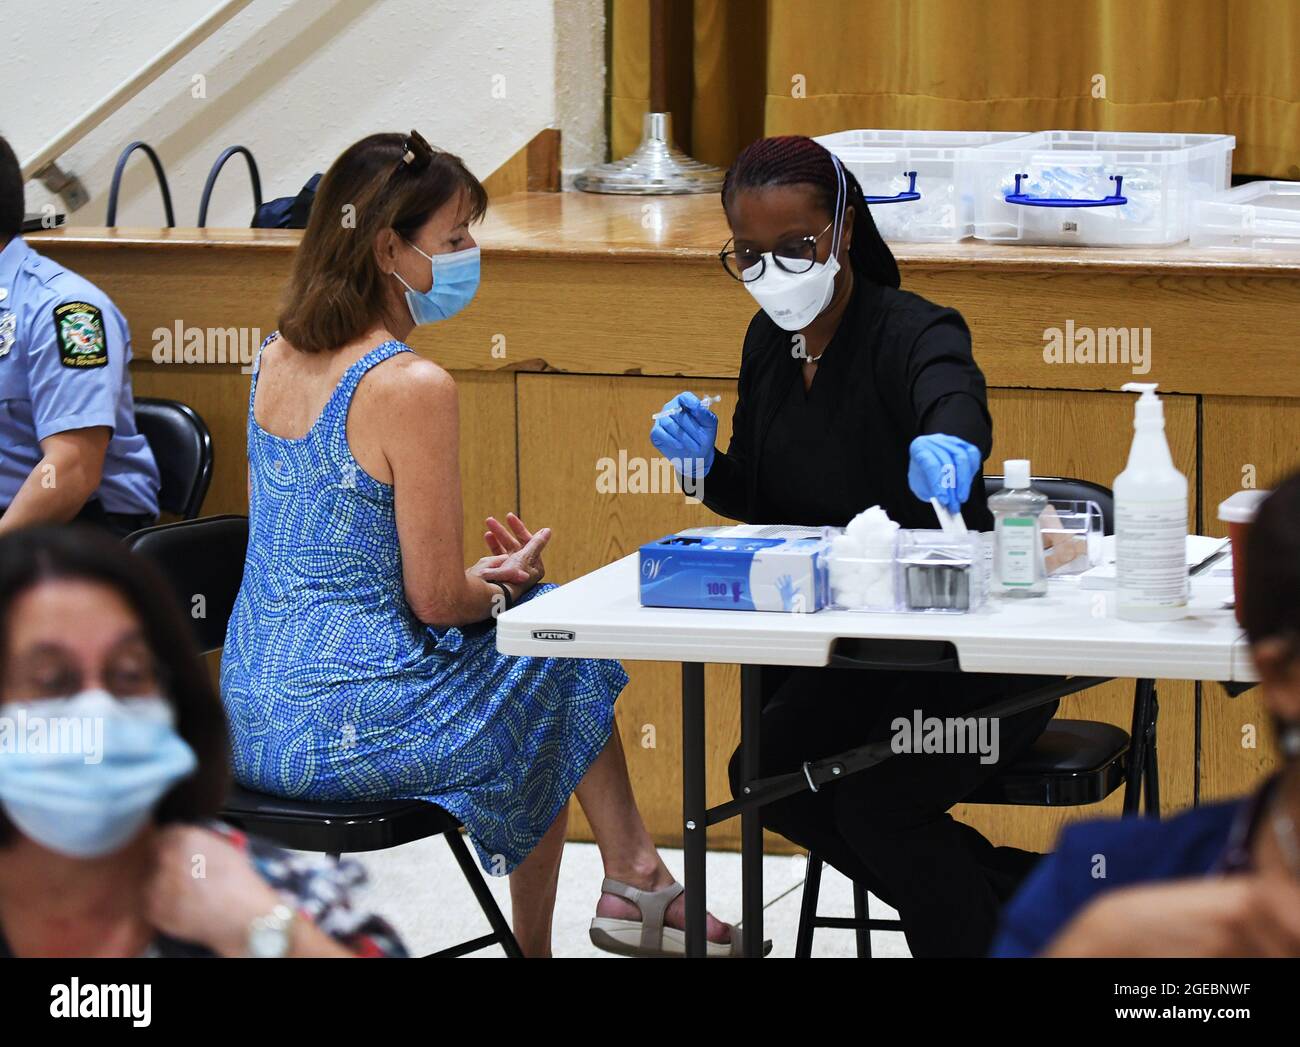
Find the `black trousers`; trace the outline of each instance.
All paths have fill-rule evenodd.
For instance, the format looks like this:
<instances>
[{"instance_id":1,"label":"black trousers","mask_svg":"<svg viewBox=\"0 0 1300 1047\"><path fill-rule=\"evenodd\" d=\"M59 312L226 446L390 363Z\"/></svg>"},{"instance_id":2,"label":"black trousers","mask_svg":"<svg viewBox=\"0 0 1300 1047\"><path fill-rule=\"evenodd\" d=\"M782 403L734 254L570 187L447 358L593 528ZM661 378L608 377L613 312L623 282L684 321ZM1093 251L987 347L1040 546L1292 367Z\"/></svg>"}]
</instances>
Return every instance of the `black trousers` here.
<instances>
[{"instance_id":1,"label":"black trousers","mask_svg":"<svg viewBox=\"0 0 1300 1047\"><path fill-rule=\"evenodd\" d=\"M764 826L808 849L897 909L913 956L982 956L991 944L1001 904L1010 897L1039 856L1016 848L995 847L978 831L951 818L946 812L1028 747L1041 734L1059 704L1054 702L997 723L998 763L982 763L980 753L896 753L881 763L814 792L804 791L761 808ZM863 744L894 738L896 717L963 717L1000 699L1044 685L1051 678L986 674L863 671L850 669L788 669L764 667L762 674L764 707L761 720L760 777L797 770L805 761L828 757ZM739 793L739 752L729 765L733 794Z\"/></svg>"},{"instance_id":2,"label":"black trousers","mask_svg":"<svg viewBox=\"0 0 1300 1047\"><path fill-rule=\"evenodd\" d=\"M96 499L92 499L81 509L74 522L89 524L104 529L116 537L123 538L135 531L152 525L157 522L156 517L149 515L112 513L105 511L101 503Z\"/></svg>"}]
</instances>

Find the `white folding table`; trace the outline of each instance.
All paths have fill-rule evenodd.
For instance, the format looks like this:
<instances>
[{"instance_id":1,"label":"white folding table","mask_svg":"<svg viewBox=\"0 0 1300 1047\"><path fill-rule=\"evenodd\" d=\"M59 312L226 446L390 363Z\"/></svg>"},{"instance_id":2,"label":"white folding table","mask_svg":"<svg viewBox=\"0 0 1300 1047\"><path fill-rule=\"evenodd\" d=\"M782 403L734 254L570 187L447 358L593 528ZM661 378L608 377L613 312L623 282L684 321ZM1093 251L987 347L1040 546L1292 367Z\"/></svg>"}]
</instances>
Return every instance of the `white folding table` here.
<instances>
[{"instance_id":1,"label":"white folding table","mask_svg":"<svg viewBox=\"0 0 1300 1047\"><path fill-rule=\"evenodd\" d=\"M707 809L704 797L704 664L735 663L742 666L741 772L744 783L756 780L760 699L756 666L767 665L941 670L1073 677L1071 692L1084 680L1122 677L1247 683L1256 679L1243 632L1223 600L1230 592L1218 579L1193 579L1188 614L1177 621L1144 623L1118 620L1107 606L1108 592L1081 589L1071 581L1052 581L1045 598L993 601L972 614L884 614L827 610L810 614L650 608L638 604L638 554L632 554L501 614L497 621L497 647L503 654L682 662L683 668L683 808L688 955L704 954L706 826L739 815L742 820L743 919L747 953L762 954L762 833L758 807L797 790L794 785ZM835 758L804 766L809 786L852 771ZM1010 707L984 714L1011 715Z\"/></svg>"}]
</instances>

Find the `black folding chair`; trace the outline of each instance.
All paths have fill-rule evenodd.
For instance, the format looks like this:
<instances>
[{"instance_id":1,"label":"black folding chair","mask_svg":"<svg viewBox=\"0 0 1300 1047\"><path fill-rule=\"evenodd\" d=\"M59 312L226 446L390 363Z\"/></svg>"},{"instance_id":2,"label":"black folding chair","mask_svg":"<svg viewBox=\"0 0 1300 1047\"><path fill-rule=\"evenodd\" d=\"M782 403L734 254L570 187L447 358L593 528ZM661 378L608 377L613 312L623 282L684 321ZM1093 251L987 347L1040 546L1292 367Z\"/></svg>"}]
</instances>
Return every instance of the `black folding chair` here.
<instances>
[{"instance_id":1,"label":"black folding chair","mask_svg":"<svg viewBox=\"0 0 1300 1047\"><path fill-rule=\"evenodd\" d=\"M452 815L436 805L410 799L349 803L323 803L267 795L235 786L220 816L235 826L291 849L323 853L337 860L343 854L380 850L438 835L444 836L491 929L491 933L431 954L435 956L458 956L499 943L509 957L523 957L519 946L460 833L461 825ZM160 525L137 531L126 538L126 545L155 562L169 580L183 608L190 611L195 638L204 654L224 646L226 626L242 580L248 537L248 517L227 515Z\"/></svg>"},{"instance_id":2,"label":"black folding chair","mask_svg":"<svg viewBox=\"0 0 1300 1047\"><path fill-rule=\"evenodd\" d=\"M1159 796L1156 727L1158 707L1154 680L1137 680L1130 732L1106 722L1054 719L1032 746L963 801L968 803L1023 806L1072 806L1099 802L1125 784L1124 814L1136 814L1141 800L1147 815L1159 817ZM854 917L821 917L817 911L823 862L816 853L809 851L795 951L796 958L810 958L814 933L817 928L854 929L858 956L871 956L871 930L902 930L900 920L869 917L866 888L853 883ZM1091 500L1101 508L1104 534L1114 534L1113 494L1108 488L1082 480L1052 477L1033 477L1032 484L1054 502ZM1002 476L984 476L989 495L1002 488ZM1091 679L1078 690L1095 685Z\"/></svg>"},{"instance_id":3,"label":"black folding chair","mask_svg":"<svg viewBox=\"0 0 1300 1047\"><path fill-rule=\"evenodd\" d=\"M214 455L210 431L201 417L188 405L174 400L142 397L135 400L136 427L146 439L159 467L161 482L159 497L160 508L185 520L197 518L211 481Z\"/></svg>"}]
</instances>

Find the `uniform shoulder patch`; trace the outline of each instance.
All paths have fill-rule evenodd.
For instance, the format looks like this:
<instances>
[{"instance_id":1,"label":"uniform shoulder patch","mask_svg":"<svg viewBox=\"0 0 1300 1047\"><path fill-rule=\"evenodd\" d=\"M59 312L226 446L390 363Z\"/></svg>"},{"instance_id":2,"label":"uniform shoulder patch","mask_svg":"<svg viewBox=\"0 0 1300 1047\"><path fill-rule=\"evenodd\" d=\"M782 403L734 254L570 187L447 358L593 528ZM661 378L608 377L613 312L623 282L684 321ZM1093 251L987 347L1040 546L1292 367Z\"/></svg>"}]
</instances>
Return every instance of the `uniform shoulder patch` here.
<instances>
[{"instance_id":1,"label":"uniform shoulder patch","mask_svg":"<svg viewBox=\"0 0 1300 1047\"><path fill-rule=\"evenodd\" d=\"M65 302L55 307L53 313L57 342L62 366L79 369L99 368L107 365L108 359L103 315L100 308L88 302L78 300Z\"/></svg>"}]
</instances>

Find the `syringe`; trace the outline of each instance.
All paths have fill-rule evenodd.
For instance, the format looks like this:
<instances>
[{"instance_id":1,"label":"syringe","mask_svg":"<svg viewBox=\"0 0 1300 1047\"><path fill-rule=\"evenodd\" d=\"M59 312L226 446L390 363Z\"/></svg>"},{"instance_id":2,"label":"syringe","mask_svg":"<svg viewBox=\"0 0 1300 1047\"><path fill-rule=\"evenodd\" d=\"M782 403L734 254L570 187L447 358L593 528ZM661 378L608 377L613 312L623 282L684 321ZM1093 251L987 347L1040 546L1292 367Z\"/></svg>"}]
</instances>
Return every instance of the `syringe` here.
<instances>
[{"instance_id":1,"label":"syringe","mask_svg":"<svg viewBox=\"0 0 1300 1047\"><path fill-rule=\"evenodd\" d=\"M656 420L676 415L682 412L683 408L681 406L677 406L654 413L651 420ZM720 402L722 398L720 394L700 398L700 405L705 408L709 408L714 404Z\"/></svg>"}]
</instances>

